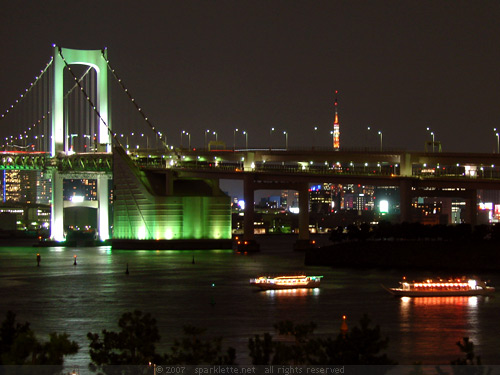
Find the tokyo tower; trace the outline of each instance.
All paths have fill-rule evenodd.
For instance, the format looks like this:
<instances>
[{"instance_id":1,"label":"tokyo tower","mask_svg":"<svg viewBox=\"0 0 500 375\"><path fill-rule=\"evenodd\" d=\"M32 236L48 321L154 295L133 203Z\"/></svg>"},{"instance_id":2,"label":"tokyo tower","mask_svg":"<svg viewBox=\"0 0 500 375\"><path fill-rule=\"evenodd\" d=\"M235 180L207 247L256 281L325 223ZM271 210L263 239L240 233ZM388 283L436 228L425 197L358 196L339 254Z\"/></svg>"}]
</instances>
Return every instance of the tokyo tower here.
<instances>
[{"instance_id":1,"label":"tokyo tower","mask_svg":"<svg viewBox=\"0 0 500 375\"><path fill-rule=\"evenodd\" d=\"M338 101L336 96L335 99L335 115L333 127L333 149L335 150L339 150L340 146L340 129L338 115ZM335 91L335 95L337 96L338 92L339 91Z\"/></svg>"}]
</instances>

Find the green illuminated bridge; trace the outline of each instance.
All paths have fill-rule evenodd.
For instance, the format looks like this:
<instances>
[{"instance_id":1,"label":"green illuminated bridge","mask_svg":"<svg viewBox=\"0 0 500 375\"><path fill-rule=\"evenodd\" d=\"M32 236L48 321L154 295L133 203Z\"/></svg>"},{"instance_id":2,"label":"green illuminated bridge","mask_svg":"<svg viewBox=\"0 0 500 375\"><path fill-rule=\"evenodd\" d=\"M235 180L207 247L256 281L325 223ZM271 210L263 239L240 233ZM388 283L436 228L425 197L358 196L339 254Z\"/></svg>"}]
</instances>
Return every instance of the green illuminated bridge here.
<instances>
[{"instance_id":1,"label":"green illuminated bridge","mask_svg":"<svg viewBox=\"0 0 500 375\"><path fill-rule=\"evenodd\" d=\"M219 248L229 246L231 239L231 222L230 199L219 188L219 179L237 179L243 181L245 202L244 238L250 244L253 240L253 203L255 189L289 189L299 191L299 243L308 244L308 187L313 183L360 184L378 186L397 186L400 190L401 221L411 221L410 207L413 197L438 196L462 197L472 208L477 205L477 189L500 189L500 154L487 154L358 150L305 148L300 150L271 148L215 150L213 146L221 146L216 142L203 149L178 147L168 144L166 136L153 125L110 64L106 50L76 50L53 45L54 55L29 86L1 116L0 170L40 170L50 173L52 185L51 214L51 238L56 241L64 241L64 217L63 182L67 178L97 179L97 199L98 235L101 240L113 239L113 246L133 247L133 241L140 241L142 249L149 240L151 248L170 247ZM109 223L108 183L113 186L113 229ZM468 221L476 223L476 212L474 208Z\"/></svg>"}]
</instances>

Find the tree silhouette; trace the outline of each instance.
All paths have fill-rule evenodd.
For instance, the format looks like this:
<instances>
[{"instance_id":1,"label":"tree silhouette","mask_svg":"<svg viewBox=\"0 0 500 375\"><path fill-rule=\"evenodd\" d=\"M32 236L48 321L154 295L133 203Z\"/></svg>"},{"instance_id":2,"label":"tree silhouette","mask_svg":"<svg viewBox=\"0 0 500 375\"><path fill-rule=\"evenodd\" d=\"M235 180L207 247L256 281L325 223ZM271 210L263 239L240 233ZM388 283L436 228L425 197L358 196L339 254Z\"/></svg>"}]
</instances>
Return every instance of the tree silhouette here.
<instances>
[{"instance_id":1,"label":"tree silhouette","mask_svg":"<svg viewBox=\"0 0 500 375\"><path fill-rule=\"evenodd\" d=\"M230 365L234 364L236 354L234 348L228 348L226 353L222 353L222 338L217 338L206 340L199 338L207 330L191 326L183 326L184 338L175 340L170 352L166 357L166 364L204 365Z\"/></svg>"},{"instance_id":2,"label":"tree silhouette","mask_svg":"<svg viewBox=\"0 0 500 375\"><path fill-rule=\"evenodd\" d=\"M92 363L89 364L89 368L93 371L102 371L106 374L113 374L120 370L112 366L139 365L146 366L149 362L154 363L162 363L164 358L155 352L155 345L160 339L155 319L148 313L143 314L139 309L132 312L126 312L119 320L118 325L122 330L118 332L103 330L101 336L97 333L88 332L87 336L90 341L89 348L89 352ZM133 370L122 367L122 370L126 373Z\"/></svg>"},{"instance_id":3,"label":"tree silhouette","mask_svg":"<svg viewBox=\"0 0 500 375\"><path fill-rule=\"evenodd\" d=\"M16 322L16 315L13 311L8 311L5 319L2 323L0 329L0 365L52 365L44 367L37 367L37 373L52 373L62 370L64 361L64 356L77 353L79 349L78 343L69 340L69 335L65 333L50 333L48 341L39 341L31 328L28 322L22 324Z\"/></svg>"},{"instance_id":4,"label":"tree silhouette","mask_svg":"<svg viewBox=\"0 0 500 375\"><path fill-rule=\"evenodd\" d=\"M376 370L383 373L396 363L380 352L388 347L388 339L382 339L379 325L371 329L369 316L364 315L360 322L360 326L353 327L350 332L339 333L337 337L318 338L312 337L316 325L312 323L301 325L296 325L289 321L280 322L275 325L278 335L276 341L268 332L261 336L257 335L249 339L250 356L254 365L329 365L333 364L354 365L387 365L377 367Z\"/></svg>"}]
</instances>

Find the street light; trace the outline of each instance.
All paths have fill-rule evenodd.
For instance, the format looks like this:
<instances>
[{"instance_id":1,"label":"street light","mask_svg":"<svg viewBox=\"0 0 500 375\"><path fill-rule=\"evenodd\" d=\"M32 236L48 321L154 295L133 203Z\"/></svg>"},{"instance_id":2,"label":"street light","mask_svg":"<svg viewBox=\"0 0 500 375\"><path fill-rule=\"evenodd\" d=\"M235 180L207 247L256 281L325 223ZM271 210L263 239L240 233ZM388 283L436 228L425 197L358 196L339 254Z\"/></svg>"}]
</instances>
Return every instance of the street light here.
<instances>
[{"instance_id":1,"label":"street light","mask_svg":"<svg viewBox=\"0 0 500 375\"><path fill-rule=\"evenodd\" d=\"M207 129L205 132L204 137L205 135L205 140L204 147L206 150L207 146L207 134L211 131Z\"/></svg>"},{"instance_id":2,"label":"street light","mask_svg":"<svg viewBox=\"0 0 500 375\"><path fill-rule=\"evenodd\" d=\"M235 148L236 144L236 132L238 132L238 131L237 127L233 132L233 151L234 151L236 147Z\"/></svg>"},{"instance_id":3,"label":"street light","mask_svg":"<svg viewBox=\"0 0 500 375\"><path fill-rule=\"evenodd\" d=\"M427 131L430 131L430 133L430 134L432 137L432 150L433 154L435 150L434 146L435 144L435 136L434 132L431 131L430 130L429 126L428 128L427 126Z\"/></svg>"},{"instance_id":4,"label":"street light","mask_svg":"<svg viewBox=\"0 0 500 375\"><path fill-rule=\"evenodd\" d=\"M191 149L191 143L190 139L191 137L190 133L183 130L181 134L181 149L182 147L182 136L183 134L187 136L188 136L188 149Z\"/></svg>"},{"instance_id":5,"label":"street light","mask_svg":"<svg viewBox=\"0 0 500 375\"><path fill-rule=\"evenodd\" d=\"M213 131L212 134L216 136L215 137L216 143L218 141L218 137L217 132Z\"/></svg>"},{"instance_id":6,"label":"street light","mask_svg":"<svg viewBox=\"0 0 500 375\"><path fill-rule=\"evenodd\" d=\"M319 128L315 126L313 129L313 150L315 146L315 136L316 132L318 129Z\"/></svg>"},{"instance_id":7,"label":"street light","mask_svg":"<svg viewBox=\"0 0 500 375\"><path fill-rule=\"evenodd\" d=\"M149 138L147 134L146 137L146 149L149 149ZM144 138L144 133L141 133L141 138ZM142 144L142 141L141 142Z\"/></svg>"},{"instance_id":8,"label":"street light","mask_svg":"<svg viewBox=\"0 0 500 375\"><path fill-rule=\"evenodd\" d=\"M365 148L368 149L368 136L365 132ZM371 127L369 125L367 128L368 133L369 132L371 131Z\"/></svg>"},{"instance_id":9,"label":"street light","mask_svg":"<svg viewBox=\"0 0 500 375\"><path fill-rule=\"evenodd\" d=\"M286 145L285 149L288 150L288 134L285 130L283 133L285 136L285 147Z\"/></svg>"},{"instance_id":10,"label":"street light","mask_svg":"<svg viewBox=\"0 0 500 375\"><path fill-rule=\"evenodd\" d=\"M334 131L330 131L330 133L332 136L332 144L333 146L334 138Z\"/></svg>"},{"instance_id":11,"label":"street light","mask_svg":"<svg viewBox=\"0 0 500 375\"><path fill-rule=\"evenodd\" d=\"M274 133L275 128L273 126L270 130L270 150L272 150L272 143L271 141L273 131Z\"/></svg>"},{"instance_id":12,"label":"street light","mask_svg":"<svg viewBox=\"0 0 500 375\"><path fill-rule=\"evenodd\" d=\"M245 135L245 148L248 149L248 133L245 131L241 132Z\"/></svg>"},{"instance_id":13,"label":"street light","mask_svg":"<svg viewBox=\"0 0 500 375\"><path fill-rule=\"evenodd\" d=\"M378 133L380 136L380 151L382 151L383 147L383 136L382 131L378 131Z\"/></svg>"},{"instance_id":14,"label":"street light","mask_svg":"<svg viewBox=\"0 0 500 375\"><path fill-rule=\"evenodd\" d=\"M500 144L499 133L497 132L497 128L492 129L494 130L497 140L497 153L500 153Z\"/></svg>"}]
</instances>

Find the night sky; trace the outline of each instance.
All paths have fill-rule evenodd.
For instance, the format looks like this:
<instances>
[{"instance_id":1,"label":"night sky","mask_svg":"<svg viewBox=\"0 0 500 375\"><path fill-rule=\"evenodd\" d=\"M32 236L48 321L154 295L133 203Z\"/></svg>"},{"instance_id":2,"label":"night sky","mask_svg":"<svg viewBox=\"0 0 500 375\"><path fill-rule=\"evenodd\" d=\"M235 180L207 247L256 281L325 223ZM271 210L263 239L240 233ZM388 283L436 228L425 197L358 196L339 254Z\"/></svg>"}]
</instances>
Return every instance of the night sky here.
<instances>
[{"instance_id":1,"label":"night sky","mask_svg":"<svg viewBox=\"0 0 500 375\"><path fill-rule=\"evenodd\" d=\"M380 1L235 1L3 1L0 13L0 47L3 57L0 63L0 109L2 113L29 84L50 59L53 43L67 48L96 49L107 47L109 60L154 125L167 134L170 143L180 145L180 131L185 130L192 134L192 145L202 146L205 128L216 131L220 139L232 146L234 129L247 130L249 147L285 146L284 130L289 132L289 147L330 146L336 89L338 94L341 131L341 148L379 147L378 130L382 131L384 147L423 151L425 141L432 138L425 128L430 126L445 151L491 152L497 147L493 127L500 127L500 1ZM244 146L244 136L240 135L236 143ZM270 140L269 133L271 126L277 129ZM318 130L313 140L312 130L316 125Z\"/></svg>"}]
</instances>

